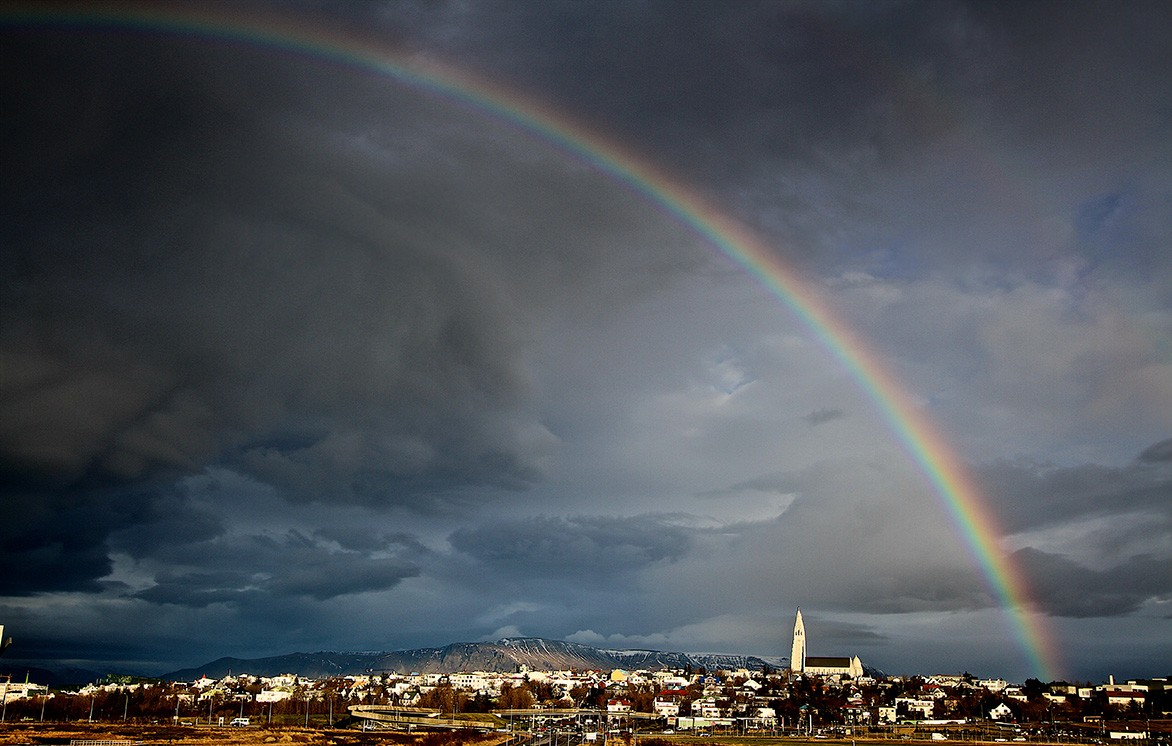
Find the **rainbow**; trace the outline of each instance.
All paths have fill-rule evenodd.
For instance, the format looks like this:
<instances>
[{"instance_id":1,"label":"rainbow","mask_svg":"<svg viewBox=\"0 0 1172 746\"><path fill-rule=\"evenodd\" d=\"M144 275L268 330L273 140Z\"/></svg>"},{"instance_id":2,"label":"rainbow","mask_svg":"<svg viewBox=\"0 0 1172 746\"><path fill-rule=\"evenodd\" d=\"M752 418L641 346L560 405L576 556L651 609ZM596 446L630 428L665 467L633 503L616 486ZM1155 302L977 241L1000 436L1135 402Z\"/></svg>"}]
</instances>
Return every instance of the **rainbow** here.
<instances>
[{"instance_id":1,"label":"rainbow","mask_svg":"<svg viewBox=\"0 0 1172 746\"><path fill-rule=\"evenodd\" d=\"M749 273L794 314L871 398L895 437L939 497L1005 614L1033 673L1047 681L1059 678L1055 646L1041 615L1031 610L1025 578L998 546L1002 532L969 473L936 427L862 340L833 314L813 286L788 266L760 238L649 161L565 115L511 90L462 70L395 51L383 43L289 19L216 5L129 4L26 6L0 10L0 24L92 28L162 33L255 45L316 57L384 76L410 88L438 96L529 132L620 182L684 224Z\"/></svg>"}]
</instances>

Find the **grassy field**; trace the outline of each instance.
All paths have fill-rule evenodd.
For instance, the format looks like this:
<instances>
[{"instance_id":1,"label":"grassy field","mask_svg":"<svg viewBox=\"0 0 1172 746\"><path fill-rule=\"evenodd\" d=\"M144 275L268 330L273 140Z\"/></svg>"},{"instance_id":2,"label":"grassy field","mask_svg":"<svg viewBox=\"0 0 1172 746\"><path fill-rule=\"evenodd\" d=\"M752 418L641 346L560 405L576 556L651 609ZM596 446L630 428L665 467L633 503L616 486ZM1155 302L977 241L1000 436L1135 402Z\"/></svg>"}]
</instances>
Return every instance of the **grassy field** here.
<instances>
[{"instance_id":1,"label":"grassy field","mask_svg":"<svg viewBox=\"0 0 1172 746\"><path fill-rule=\"evenodd\" d=\"M887 746L898 744L921 744L930 743L942 746L949 744L996 743L993 738L979 740L954 738L950 738L946 741L933 741L926 733L900 738L885 737L872 735L818 738L811 738L803 736L749 736L727 735L704 736L703 735L668 735L640 736L634 746L794 746L801 744L828 746L832 744L839 746L846 744L883 744ZM1045 742L1030 741L1030 746L1045 746ZM1071 746L1066 741L1063 746Z\"/></svg>"},{"instance_id":2,"label":"grassy field","mask_svg":"<svg viewBox=\"0 0 1172 746\"><path fill-rule=\"evenodd\" d=\"M304 744L308 746L500 746L508 739L504 734L463 731L438 731L409 734L384 731L366 732L329 728L276 727L254 726L241 728L198 726L74 723L10 723L0 723L0 746L20 744L39 745L68 744L72 741L105 741L180 746L208 746L213 743L228 746L254 746L272 744ZM993 739L976 741L953 738L943 742L924 737L885 738L872 736L816 738L792 736L767 736L659 734L640 736L632 741L629 735L609 737L607 746L829 746L895 745L980 743L994 745ZM1046 746L1044 741L1030 740L1029 746ZM596 746L604 746L601 738Z\"/></svg>"},{"instance_id":3,"label":"grassy field","mask_svg":"<svg viewBox=\"0 0 1172 746\"><path fill-rule=\"evenodd\" d=\"M72 741L105 741L182 746L208 746L213 743L228 746L256 746L262 744L301 744L313 746L498 746L505 738L498 734L475 734L463 731L426 733L409 735L385 732L364 733L359 730L250 727L234 728L226 727L116 724L72 723L7 723L0 725L0 744L68 744Z\"/></svg>"}]
</instances>

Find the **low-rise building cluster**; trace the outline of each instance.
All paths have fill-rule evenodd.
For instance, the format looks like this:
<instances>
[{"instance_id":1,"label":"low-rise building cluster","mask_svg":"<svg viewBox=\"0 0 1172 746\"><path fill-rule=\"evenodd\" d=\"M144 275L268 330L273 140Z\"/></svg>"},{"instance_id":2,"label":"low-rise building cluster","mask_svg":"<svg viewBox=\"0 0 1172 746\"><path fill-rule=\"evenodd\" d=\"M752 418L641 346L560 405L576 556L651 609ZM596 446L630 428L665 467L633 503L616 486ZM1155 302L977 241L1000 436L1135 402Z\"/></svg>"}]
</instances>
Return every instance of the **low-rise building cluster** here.
<instances>
[{"instance_id":1,"label":"low-rise building cluster","mask_svg":"<svg viewBox=\"0 0 1172 746\"><path fill-rule=\"evenodd\" d=\"M54 717L113 719L134 717L223 724L225 719L266 722L277 716L309 719L311 712L339 720L352 704L425 709L449 713L494 712L498 713L596 711L598 724L628 721L628 727L644 730L710 732L721 730L857 734L920 724L942 730L980 723L990 727L1027 726L1102 731L1102 737L1131 738L1140 728L1119 727L1119 723L1167 717L1172 706L1172 687L1167 679L1108 681L1098 685L1028 680L1022 685L964 674L903 677L800 674L790 670L587 670L532 671L523 669L514 672L470 671L455 673L382 672L312 679L300 675L259 676L243 673L186 682L164 682L115 678L67 692L49 692L45 687L27 683L0 683L4 706L16 709L21 701L39 700L42 714L49 710ZM1006 741L1020 731L1005 730Z\"/></svg>"}]
</instances>

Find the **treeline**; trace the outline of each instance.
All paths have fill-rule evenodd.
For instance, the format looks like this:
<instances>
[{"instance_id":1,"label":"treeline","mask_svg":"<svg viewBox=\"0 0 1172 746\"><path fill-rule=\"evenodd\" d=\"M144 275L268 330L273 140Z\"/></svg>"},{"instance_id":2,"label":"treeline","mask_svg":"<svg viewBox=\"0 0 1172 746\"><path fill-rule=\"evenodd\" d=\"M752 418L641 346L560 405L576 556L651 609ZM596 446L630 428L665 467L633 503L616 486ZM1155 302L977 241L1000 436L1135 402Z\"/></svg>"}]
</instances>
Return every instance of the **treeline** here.
<instances>
[{"instance_id":1,"label":"treeline","mask_svg":"<svg viewBox=\"0 0 1172 746\"><path fill-rule=\"evenodd\" d=\"M218 696L199 701L179 687L157 686L120 690L101 690L91 693L53 693L47 696L7 700L3 705L2 718L6 721L74 721L156 723L168 723L174 721L197 723L218 723L221 717L227 722L238 716L249 717L254 722L292 725L307 722L320 724L332 716L335 721L347 715L347 702L339 698L304 696L271 703L257 702L248 694Z\"/></svg>"}]
</instances>

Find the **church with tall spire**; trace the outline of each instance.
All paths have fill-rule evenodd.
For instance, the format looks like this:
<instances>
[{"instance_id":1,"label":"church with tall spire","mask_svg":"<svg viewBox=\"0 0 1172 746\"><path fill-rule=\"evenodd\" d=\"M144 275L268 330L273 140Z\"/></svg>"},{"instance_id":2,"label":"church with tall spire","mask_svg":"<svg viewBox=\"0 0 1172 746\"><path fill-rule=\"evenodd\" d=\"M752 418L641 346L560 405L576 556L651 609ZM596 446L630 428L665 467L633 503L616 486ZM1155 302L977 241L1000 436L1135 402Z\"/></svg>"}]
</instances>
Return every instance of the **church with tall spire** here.
<instances>
[{"instance_id":1,"label":"church with tall spire","mask_svg":"<svg viewBox=\"0 0 1172 746\"><path fill-rule=\"evenodd\" d=\"M816 657L807 655L807 639L802 614L799 607L796 614L790 660L790 671L795 674L823 676L848 676L855 680L864 676L861 660L857 655L852 657Z\"/></svg>"},{"instance_id":2,"label":"church with tall spire","mask_svg":"<svg viewBox=\"0 0 1172 746\"><path fill-rule=\"evenodd\" d=\"M799 674L804 673L806 655L805 632L800 606L797 611L793 634L793 640L791 649L790 664L791 671Z\"/></svg>"}]
</instances>

